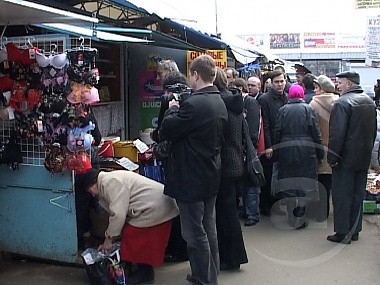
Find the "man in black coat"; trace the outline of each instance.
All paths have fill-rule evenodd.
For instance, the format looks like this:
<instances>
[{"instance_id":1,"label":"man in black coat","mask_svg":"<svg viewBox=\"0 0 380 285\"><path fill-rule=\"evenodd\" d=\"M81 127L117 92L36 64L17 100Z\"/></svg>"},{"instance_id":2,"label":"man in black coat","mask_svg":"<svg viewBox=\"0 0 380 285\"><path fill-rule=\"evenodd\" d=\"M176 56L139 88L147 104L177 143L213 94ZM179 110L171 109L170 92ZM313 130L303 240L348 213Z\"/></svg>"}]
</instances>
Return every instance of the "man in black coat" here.
<instances>
[{"instance_id":1,"label":"man in black coat","mask_svg":"<svg viewBox=\"0 0 380 285\"><path fill-rule=\"evenodd\" d=\"M276 124L276 120L279 109L288 102L288 97L284 90L286 85L286 75L280 71L274 71L271 76L272 83L272 87L270 91L262 95L258 100L261 107L261 111L263 122L265 141L265 154L260 157L261 162L263 166L266 179L266 184L261 188L260 201L260 206L262 214L269 216L273 205L275 204L277 200L271 196L271 180L273 169L273 147L272 143L274 140L274 131ZM278 214L285 215L285 214L277 208L274 208Z\"/></svg>"},{"instance_id":2,"label":"man in black coat","mask_svg":"<svg viewBox=\"0 0 380 285\"><path fill-rule=\"evenodd\" d=\"M327 157L328 162L332 169L332 197L334 213L334 230L336 234L327 237L328 241L348 244L352 241L357 241L359 237L359 233L362 229L362 204L365 192L367 179L367 173L370 162L371 154L377 131L376 110L373 100L366 94L365 94L360 86L360 77L358 73L352 71L337 73L338 83L338 88L341 92L341 96L335 103L330 116L329 129L330 134L328 147L329 151Z\"/></svg>"},{"instance_id":3,"label":"man in black coat","mask_svg":"<svg viewBox=\"0 0 380 285\"><path fill-rule=\"evenodd\" d=\"M174 100L170 101L169 106L162 123L161 129L163 137L172 142L172 151L167 163L166 182L164 193L176 199L180 211L182 232L188 246L188 252L192 275L187 277L194 283L201 284L217 284L217 275L219 271L219 258L215 216L215 202L219 187L221 166L221 148L223 143L225 128L228 117L226 108L218 90L213 84L216 73L215 61L208 55L201 55L190 64L190 86L194 91L191 96L180 104Z\"/></svg>"}]
</instances>

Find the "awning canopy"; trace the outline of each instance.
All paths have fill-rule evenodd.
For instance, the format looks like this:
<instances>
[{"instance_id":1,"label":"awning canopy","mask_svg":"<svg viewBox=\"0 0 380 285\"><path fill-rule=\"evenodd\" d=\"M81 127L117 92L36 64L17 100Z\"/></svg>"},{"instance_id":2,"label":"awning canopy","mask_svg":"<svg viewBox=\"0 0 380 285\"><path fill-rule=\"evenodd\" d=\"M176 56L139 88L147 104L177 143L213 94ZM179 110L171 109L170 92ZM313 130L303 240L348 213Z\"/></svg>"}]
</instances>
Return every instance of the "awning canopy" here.
<instances>
[{"instance_id":1,"label":"awning canopy","mask_svg":"<svg viewBox=\"0 0 380 285\"><path fill-rule=\"evenodd\" d=\"M2 0L0 3L0 23L4 25L25 25L41 23L43 18L43 23L86 23L88 22L93 23L97 23L100 21L97 18L75 13L65 10L63 10L40 4L28 1L8 0Z\"/></svg>"},{"instance_id":2,"label":"awning canopy","mask_svg":"<svg viewBox=\"0 0 380 285\"><path fill-rule=\"evenodd\" d=\"M110 41L120 42L141 43L150 43L151 41L144 39L137 38L133 37L120 35L115 33L111 33L94 29L91 27L87 27L67 24L57 23L46 23L42 24L36 24L36 26L58 32L64 32L64 33L76 36L84 36L92 38L93 40Z\"/></svg>"},{"instance_id":3,"label":"awning canopy","mask_svg":"<svg viewBox=\"0 0 380 285\"><path fill-rule=\"evenodd\" d=\"M115 33L118 33L122 35L134 37L149 40L151 45L176 49L187 50L203 51L206 49L202 49L196 46L172 36L163 33L158 31L153 31L148 29L126 28L120 28L112 26L104 25L98 25L96 29L99 31L107 31Z\"/></svg>"}]
</instances>

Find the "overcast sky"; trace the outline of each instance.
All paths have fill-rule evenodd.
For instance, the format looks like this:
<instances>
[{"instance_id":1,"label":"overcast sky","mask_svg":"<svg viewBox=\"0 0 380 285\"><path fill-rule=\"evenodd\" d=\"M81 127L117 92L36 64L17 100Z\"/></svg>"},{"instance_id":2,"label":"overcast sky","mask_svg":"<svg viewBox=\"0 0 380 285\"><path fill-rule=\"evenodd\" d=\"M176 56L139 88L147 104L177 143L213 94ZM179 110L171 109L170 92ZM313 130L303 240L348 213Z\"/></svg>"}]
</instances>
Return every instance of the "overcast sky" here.
<instances>
[{"instance_id":1,"label":"overcast sky","mask_svg":"<svg viewBox=\"0 0 380 285\"><path fill-rule=\"evenodd\" d=\"M141 0L128 0L136 5L144 8L150 12L154 12L162 17L166 17L186 23L190 26L197 27L204 32L216 34L216 25L215 16L217 11L218 32L226 34L243 34L287 32L347 32L352 31L355 33L361 32L365 33L366 29L366 17L380 15L380 9L355 10L355 0L270 0L268 1L258 0Z\"/></svg>"}]
</instances>

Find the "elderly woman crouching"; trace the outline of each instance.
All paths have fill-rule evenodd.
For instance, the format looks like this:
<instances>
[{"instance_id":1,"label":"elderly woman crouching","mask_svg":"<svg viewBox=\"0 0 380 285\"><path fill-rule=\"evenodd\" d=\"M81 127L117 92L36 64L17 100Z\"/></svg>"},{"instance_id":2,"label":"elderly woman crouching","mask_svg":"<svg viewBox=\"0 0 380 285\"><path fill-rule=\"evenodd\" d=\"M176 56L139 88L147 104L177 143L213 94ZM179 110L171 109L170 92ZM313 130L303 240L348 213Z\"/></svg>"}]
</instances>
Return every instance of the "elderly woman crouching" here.
<instances>
[{"instance_id":1,"label":"elderly woman crouching","mask_svg":"<svg viewBox=\"0 0 380 285\"><path fill-rule=\"evenodd\" d=\"M88 172L81 175L77 182L92 195L99 198L99 203L109 214L109 224L105 234L105 239L103 244L99 246L99 251L106 253L112 248L112 243L117 237L121 236L121 261L136 263L138 268L134 274L128 278L128 284L138 284L155 280L153 266L159 266L163 264L165 250L169 237L172 224L171 220L179 214L175 200L163 194L164 185L155 181L133 172L123 170L119 170L110 172L101 172L97 169L93 169Z\"/></svg>"}]
</instances>

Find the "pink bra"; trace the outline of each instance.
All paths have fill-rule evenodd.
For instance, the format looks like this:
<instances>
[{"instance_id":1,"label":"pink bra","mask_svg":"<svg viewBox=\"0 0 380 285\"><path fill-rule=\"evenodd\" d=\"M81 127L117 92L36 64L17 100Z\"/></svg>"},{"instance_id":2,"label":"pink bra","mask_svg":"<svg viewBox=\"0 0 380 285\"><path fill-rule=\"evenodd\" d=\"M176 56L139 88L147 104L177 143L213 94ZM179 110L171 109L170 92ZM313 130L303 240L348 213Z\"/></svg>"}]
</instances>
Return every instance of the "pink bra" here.
<instances>
[{"instance_id":1,"label":"pink bra","mask_svg":"<svg viewBox=\"0 0 380 285\"><path fill-rule=\"evenodd\" d=\"M42 67L52 66L58 69L62 69L67 63L68 65L68 59L66 54L65 53L53 55L46 56L43 54L37 51L36 52L36 60L38 64Z\"/></svg>"},{"instance_id":2,"label":"pink bra","mask_svg":"<svg viewBox=\"0 0 380 285\"><path fill-rule=\"evenodd\" d=\"M71 87L71 91L72 92L67 95L67 99L71 104L82 103L88 104L90 105L100 101L99 96L98 89L89 85L84 85L80 83L74 82L73 81Z\"/></svg>"}]
</instances>

